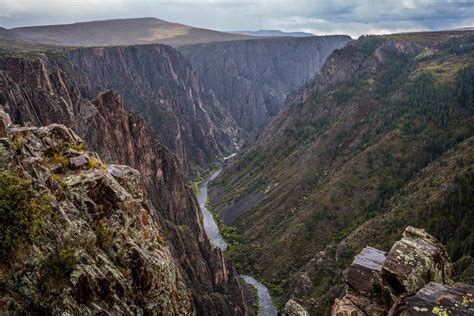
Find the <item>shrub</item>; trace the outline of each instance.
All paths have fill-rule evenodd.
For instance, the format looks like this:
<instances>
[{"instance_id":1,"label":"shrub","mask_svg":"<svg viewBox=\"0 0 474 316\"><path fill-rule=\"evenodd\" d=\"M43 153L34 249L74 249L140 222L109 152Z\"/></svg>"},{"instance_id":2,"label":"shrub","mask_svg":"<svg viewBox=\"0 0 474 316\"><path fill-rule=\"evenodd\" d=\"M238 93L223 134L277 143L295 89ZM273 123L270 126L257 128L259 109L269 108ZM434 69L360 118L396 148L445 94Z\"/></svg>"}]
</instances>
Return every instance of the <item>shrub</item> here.
<instances>
[{"instance_id":1,"label":"shrub","mask_svg":"<svg viewBox=\"0 0 474 316\"><path fill-rule=\"evenodd\" d=\"M34 190L30 181L20 178L17 172L9 170L0 172L0 223L2 227L0 231L0 247L3 252L8 252L15 249L25 242L32 242L40 232L42 220L47 214L51 212L50 195L43 191L37 192Z\"/></svg>"},{"instance_id":2,"label":"shrub","mask_svg":"<svg viewBox=\"0 0 474 316\"><path fill-rule=\"evenodd\" d=\"M101 165L99 161L92 157L89 157L88 164L89 169L93 169L101 167Z\"/></svg>"},{"instance_id":3,"label":"shrub","mask_svg":"<svg viewBox=\"0 0 474 316\"><path fill-rule=\"evenodd\" d=\"M67 279L76 268L77 264L77 259L75 254L74 247L69 240L62 248L58 247L53 253L42 262L42 267L45 272L44 276L43 283L47 291L52 291L61 287Z\"/></svg>"}]
</instances>

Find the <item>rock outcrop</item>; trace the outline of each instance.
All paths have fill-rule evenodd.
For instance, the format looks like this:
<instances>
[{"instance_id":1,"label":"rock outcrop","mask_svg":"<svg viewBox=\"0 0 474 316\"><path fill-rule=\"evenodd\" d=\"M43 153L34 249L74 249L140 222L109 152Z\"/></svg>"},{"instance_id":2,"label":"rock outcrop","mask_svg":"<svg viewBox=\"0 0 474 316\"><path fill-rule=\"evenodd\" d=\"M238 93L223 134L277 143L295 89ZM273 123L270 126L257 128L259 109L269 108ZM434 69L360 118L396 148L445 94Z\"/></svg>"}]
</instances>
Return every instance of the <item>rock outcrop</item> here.
<instances>
[{"instance_id":1,"label":"rock outcrop","mask_svg":"<svg viewBox=\"0 0 474 316\"><path fill-rule=\"evenodd\" d=\"M287 301L287 302L285 305L284 314L290 316L309 316L309 313L298 303L295 300L291 299Z\"/></svg>"},{"instance_id":2,"label":"rock outcrop","mask_svg":"<svg viewBox=\"0 0 474 316\"><path fill-rule=\"evenodd\" d=\"M7 136L0 139L0 171L2 179L2 237L8 237L2 241L0 265L0 311L10 313L33 314L56 314L60 313L81 314L112 313L123 314L195 314L192 296L169 248L160 221L155 215L156 211L147 200L139 172L127 166L106 164L93 152L88 151L81 138L64 125L53 124L43 127L20 127L9 125ZM11 203L15 203L15 216L7 214L6 198ZM24 223L21 216L33 216L33 211L35 216ZM85 160L84 164L76 164L76 160ZM24 210L21 205L31 200ZM3 123L5 113L0 111Z\"/></svg>"},{"instance_id":3,"label":"rock outcrop","mask_svg":"<svg viewBox=\"0 0 474 316\"><path fill-rule=\"evenodd\" d=\"M193 298L193 304L198 314L208 315L227 314L244 314L246 310L237 273L220 253L213 251L204 231L197 202L191 190L187 185L181 166L175 157L156 139L155 135L140 115L126 113L122 98L113 91L102 92L89 98L94 89L89 80L59 51L43 53L27 53L4 55L0 67L0 103L11 116L13 122L18 124L43 126L54 123L61 123L75 130L89 144L90 148L98 152L106 163L129 165L139 171L148 197L153 206L152 216L162 223L164 237L168 242L169 249L180 273ZM79 170L84 159L77 160ZM116 167L114 173L119 172Z\"/></svg>"},{"instance_id":4,"label":"rock outcrop","mask_svg":"<svg viewBox=\"0 0 474 316\"><path fill-rule=\"evenodd\" d=\"M452 265L446 249L442 244L423 230L407 227L401 240L395 243L388 254L371 247L366 247L354 260L347 274L346 282L348 289L343 298L336 300L332 310L332 316L394 315L425 315L429 313L437 315L468 315L474 313L474 286L460 283L453 284L452 275Z\"/></svg>"},{"instance_id":5,"label":"rock outcrop","mask_svg":"<svg viewBox=\"0 0 474 316\"><path fill-rule=\"evenodd\" d=\"M199 166L207 166L234 150L238 142L239 134L234 121L221 106L212 93L200 82L190 64L179 52L169 46L156 44L139 46L72 49L64 51L69 60L89 79L82 88L79 80L79 88L86 90L92 85L116 91L124 97L127 110L132 110L141 114L156 133L159 141L175 153L186 167Z\"/></svg>"},{"instance_id":6,"label":"rock outcrop","mask_svg":"<svg viewBox=\"0 0 474 316\"><path fill-rule=\"evenodd\" d=\"M352 39L348 36L317 36L304 38L272 38L228 42L199 44L177 48L189 59L206 86L214 91L217 98L223 106L233 117L239 126L250 132L258 130L280 111L289 92L311 81L319 72L326 59L334 50L342 47Z\"/></svg>"}]
</instances>

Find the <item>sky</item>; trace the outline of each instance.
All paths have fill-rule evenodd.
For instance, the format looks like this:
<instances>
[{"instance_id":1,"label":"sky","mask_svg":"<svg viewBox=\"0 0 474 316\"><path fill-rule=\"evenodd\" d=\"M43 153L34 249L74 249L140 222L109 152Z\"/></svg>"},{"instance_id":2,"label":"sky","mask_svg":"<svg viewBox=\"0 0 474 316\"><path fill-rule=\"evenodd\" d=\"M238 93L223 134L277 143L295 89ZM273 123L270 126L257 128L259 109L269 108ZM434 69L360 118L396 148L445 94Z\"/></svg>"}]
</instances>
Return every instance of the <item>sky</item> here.
<instances>
[{"instance_id":1,"label":"sky","mask_svg":"<svg viewBox=\"0 0 474 316\"><path fill-rule=\"evenodd\" d=\"M474 0L329 0L245 0L241 1L233 0L62 0L0 0L0 26L7 28L36 25L60 24L94 20L140 17L154 17L173 22L177 22L193 26L224 31L232 31L270 29L277 29L285 31L303 31L319 35L328 34L346 34L356 37L365 34L377 34L401 32L435 30L468 27L474 27Z\"/></svg>"}]
</instances>

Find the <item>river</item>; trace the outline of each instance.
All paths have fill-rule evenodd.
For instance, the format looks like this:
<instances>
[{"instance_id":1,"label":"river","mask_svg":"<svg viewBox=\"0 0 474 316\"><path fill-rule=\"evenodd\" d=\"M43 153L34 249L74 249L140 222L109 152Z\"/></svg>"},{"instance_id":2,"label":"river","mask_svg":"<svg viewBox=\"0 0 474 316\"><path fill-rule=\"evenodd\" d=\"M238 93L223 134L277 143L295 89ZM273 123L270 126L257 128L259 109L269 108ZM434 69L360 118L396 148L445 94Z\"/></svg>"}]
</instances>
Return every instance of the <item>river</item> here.
<instances>
[{"instance_id":1,"label":"river","mask_svg":"<svg viewBox=\"0 0 474 316\"><path fill-rule=\"evenodd\" d=\"M204 228L212 246L221 249L223 252L228 246L228 245L220 233L219 228L211 212L207 209L206 204L208 197L208 186L209 182L216 178L222 171L222 167L220 169L214 172L199 184L199 190L197 198L202 212ZM278 314L276 309L272 302L272 300L268 290L263 284L252 277L247 275L241 275L241 278L247 283L255 287L257 291L259 305L258 316L275 316ZM229 156L228 158L233 156Z\"/></svg>"}]
</instances>

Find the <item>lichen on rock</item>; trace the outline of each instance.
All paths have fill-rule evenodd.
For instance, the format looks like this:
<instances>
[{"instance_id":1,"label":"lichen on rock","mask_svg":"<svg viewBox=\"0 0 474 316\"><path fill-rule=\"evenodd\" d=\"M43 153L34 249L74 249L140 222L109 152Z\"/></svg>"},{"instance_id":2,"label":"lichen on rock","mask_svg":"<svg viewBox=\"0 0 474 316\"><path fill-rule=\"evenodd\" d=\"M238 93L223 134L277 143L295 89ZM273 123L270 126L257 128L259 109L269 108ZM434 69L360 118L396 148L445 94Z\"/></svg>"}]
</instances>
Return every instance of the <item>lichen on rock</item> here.
<instances>
[{"instance_id":1,"label":"lichen on rock","mask_svg":"<svg viewBox=\"0 0 474 316\"><path fill-rule=\"evenodd\" d=\"M474 287L466 284L458 283L454 284L451 278L452 272L452 265L445 246L423 230L407 226L403 234L403 238L395 243L389 252L385 253L372 247L366 247L356 257L348 271L346 282L348 287L344 297L336 300L332 310L332 316L367 315L429 315L470 315L474 313L474 301L473 297Z\"/></svg>"},{"instance_id":2,"label":"lichen on rock","mask_svg":"<svg viewBox=\"0 0 474 316\"><path fill-rule=\"evenodd\" d=\"M84 149L77 150L83 142L72 130L62 125L54 124L42 128L9 126L5 137L1 140L2 150L6 152L7 161L2 160L1 169L16 175L18 184L13 185L31 186L32 189L22 190L26 199L38 207L37 192L45 192L49 198L41 201L49 211L35 216L34 235L14 230L22 242L18 247L8 248L2 245L3 259L1 263L0 292L0 311L9 313L46 314L68 313L75 314L114 313L119 314L195 314L192 297L164 239L161 224L153 215L154 211L147 199L138 171L127 166L113 165L106 167L97 155ZM89 161L85 164L64 166L60 169L52 168L55 153L68 159L82 157ZM11 223L6 221L6 211L2 208L2 227L11 227ZM97 163L92 165L88 163L93 158ZM0 111L2 118L6 112Z\"/></svg>"}]
</instances>

